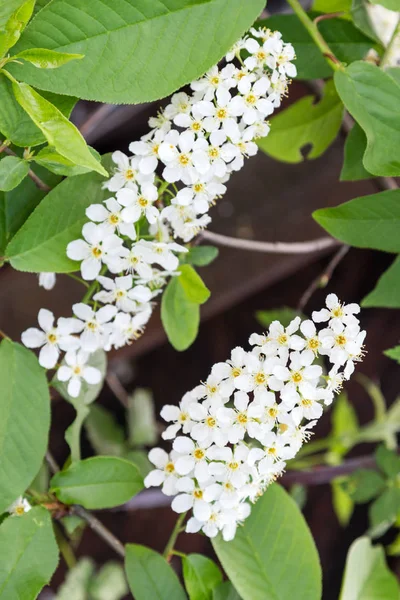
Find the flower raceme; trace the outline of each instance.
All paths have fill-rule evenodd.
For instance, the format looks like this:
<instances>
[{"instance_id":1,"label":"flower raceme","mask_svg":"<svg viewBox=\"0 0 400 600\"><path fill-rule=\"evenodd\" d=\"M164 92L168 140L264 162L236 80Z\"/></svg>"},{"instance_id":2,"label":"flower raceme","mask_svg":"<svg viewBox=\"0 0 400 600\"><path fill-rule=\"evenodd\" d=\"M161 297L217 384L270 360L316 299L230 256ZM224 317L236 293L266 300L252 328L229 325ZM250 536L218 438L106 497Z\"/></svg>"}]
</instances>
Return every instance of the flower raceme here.
<instances>
[{"instance_id":1,"label":"flower raceme","mask_svg":"<svg viewBox=\"0 0 400 600\"><path fill-rule=\"evenodd\" d=\"M185 394L178 406L164 406L160 416L169 423L162 437L173 442L170 454L157 447L150 451L149 458L156 468L145 479L145 487L160 486L166 495L173 496L172 507L178 514L192 509L192 514L187 523L186 532L197 532L201 530L211 538L221 531L224 539L228 541L234 537L237 527L251 512L250 506L285 469L286 461L292 459L311 435L311 431L323 413L324 406L331 404L343 381L349 379L354 370L354 364L362 358L366 332L361 330L357 315L360 309L357 304L342 305L335 294L328 294L325 308L312 314L312 320L302 320L297 316L286 328L275 320L265 335L251 334L249 342L253 349L246 351L241 347L234 348L228 361L214 364L206 381ZM325 376L321 363L325 356L330 368ZM321 323L322 327L319 331L315 325Z\"/></svg>"},{"instance_id":2,"label":"flower raceme","mask_svg":"<svg viewBox=\"0 0 400 600\"><path fill-rule=\"evenodd\" d=\"M31 348L41 348L39 362L44 368L53 369L58 364L61 350L69 353L65 367L59 373L62 379L69 382L69 394L78 395L82 378L89 385L98 377L90 370L85 372L85 363L98 348L108 350L128 344L140 336L152 313L155 297L161 293L169 278L179 274L179 255L188 251L182 243L190 242L211 220L208 211L225 192L230 176L243 167L244 159L257 153L256 139L269 133L267 118L278 107L296 70L291 60L295 58L292 44L283 43L280 32L252 28L226 56L222 66L215 66L201 78L191 84L191 93L176 93L163 111L149 120L150 132L130 144L131 157L117 150L112 156L116 171L103 187L110 192L110 197L102 203L91 204L86 211L88 222L84 224L81 238L69 243L66 252L70 259L79 261L82 278L97 283L92 309L79 304L74 306L74 318L59 319L55 326L53 314L43 308L39 313L39 323L42 329L30 328L22 336L22 342ZM42 273L39 284L50 290L55 284L54 274ZM97 310L97 303L104 304Z\"/></svg>"}]
</instances>

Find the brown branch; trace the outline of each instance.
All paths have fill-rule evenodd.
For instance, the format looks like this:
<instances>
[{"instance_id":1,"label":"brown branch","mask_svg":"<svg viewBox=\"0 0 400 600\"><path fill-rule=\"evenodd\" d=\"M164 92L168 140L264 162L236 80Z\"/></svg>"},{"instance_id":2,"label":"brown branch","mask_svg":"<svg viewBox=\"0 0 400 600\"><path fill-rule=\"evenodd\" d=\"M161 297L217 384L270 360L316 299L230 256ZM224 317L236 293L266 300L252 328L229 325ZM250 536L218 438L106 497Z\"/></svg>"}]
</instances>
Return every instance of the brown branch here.
<instances>
[{"instance_id":1,"label":"brown branch","mask_svg":"<svg viewBox=\"0 0 400 600\"><path fill-rule=\"evenodd\" d=\"M45 183L32 169L29 169L28 175L38 188L45 192L49 192L52 188ZM0 152L5 152L5 154L12 156L18 156L14 151L9 148L7 144L3 143L0 147Z\"/></svg>"},{"instance_id":2,"label":"brown branch","mask_svg":"<svg viewBox=\"0 0 400 600\"><path fill-rule=\"evenodd\" d=\"M315 24L317 24L322 21L325 20L334 18L342 16L344 13L345 15L344 11L339 11L341 12L336 12L325 14L320 15L318 16L313 20Z\"/></svg>"}]
</instances>

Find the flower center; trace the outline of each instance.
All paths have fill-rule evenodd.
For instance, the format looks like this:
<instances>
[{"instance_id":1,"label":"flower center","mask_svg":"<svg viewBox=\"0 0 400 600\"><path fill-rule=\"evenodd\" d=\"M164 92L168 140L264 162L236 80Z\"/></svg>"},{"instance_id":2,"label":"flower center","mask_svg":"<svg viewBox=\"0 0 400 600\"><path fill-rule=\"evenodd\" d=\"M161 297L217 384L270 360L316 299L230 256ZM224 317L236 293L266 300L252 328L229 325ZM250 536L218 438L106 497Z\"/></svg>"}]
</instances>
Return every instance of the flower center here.
<instances>
[{"instance_id":1,"label":"flower center","mask_svg":"<svg viewBox=\"0 0 400 600\"><path fill-rule=\"evenodd\" d=\"M303 399L302 398L301 403L303 406L308 408L312 406L313 402L312 400L307 399Z\"/></svg>"},{"instance_id":2,"label":"flower center","mask_svg":"<svg viewBox=\"0 0 400 600\"><path fill-rule=\"evenodd\" d=\"M231 373L234 378L239 377L241 373L241 369L237 367L235 367L233 368Z\"/></svg>"},{"instance_id":3,"label":"flower center","mask_svg":"<svg viewBox=\"0 0 400 600\"><path fill-rule=\"evenodd\" d=\"M279 424L279 427L280 433L284 433L288 430L289 426L286 424L283 423Z\"/></svg>"},{"instance_id":4,"label":"flower center","mask_svg":"<svg viewBox=\"0 0 400 600\"><path fill-rule=\"evenodd\" d=\"M186 166L189 164L190 160L189 156L185 154L181 154L179 157L179 162L182 166Z\"/></svg>"},{"instance_id":5,"label":"flower center","mask_svg":"<svg viewBox=\"0 0 400 600\"><path fill-rule=\"evenodd\" d=\"M98 323L97 325L96 321L88 321L87 324L87 328L92 331L96 331L98 327Z\"/></svg>"},{"instance_id":6,"label":"flower center","mask_svg":"<svg viewBox=\"0 0 400 600\"><path fill-rule=\"evenodd\" d=\"M159 144L154 144L152 148L152 150L153 154L158 155L159 149Z\"/></svg>"},{"instance_id":7,"label":"flower center","mask_svg":"<svg viewBox=\"0 0 400 600\"><path fill-rule=\"evenodd\" d=\"M260 61L264 61L266 58L266 54L263 50L259 50L256 55L257 59Z\"/></svg>"},{"instance_id":8,"label":"flower center","mask_svg":"<svg viewBox=\"0 0 400 600\"><path fill-rule=\"evenodd\" d=\"M257 99L255 95L253 94L248 94L246 98L246 103L250 105L254 105L256 103Z\"/></svg>"},{"instance_id":9,"label":"flower center","mask_svg":"<svg viewBox=\"0 0 400 600\"><path fill-rule=\"evenodd\" d=\"M248 422L248 418L246 414L244 413L239 413L237 416L237 421L241 424L246 424Z\"/></svg>"},{"instance_id":10,"label":"flower center","mask_svg":"<svg viewBox=\"0 0 400 600\"><path fill-rule=\"evenodd\" d=\"M275 418L276 418L277 414L278 414L278 410L275 408L269 408L268 413L270 417Z\"/></svg>"},{"instance_id":11,"label":"flower center","mask_svg":"<svg viewBox=\"0 0 400 600\"><path fill-rule=\"evenodd\" d=\"M183 412L182 412L179 417L179 421L183 423L184 422L188 420L188 414Z\"/></svg>"},{"instance_id":12,"label":"flower center","mask_svg":"<svg viewBox=\"0 0 400 600\"><path fill-rule=\"evenodd\" d=\"M188 110L189 106L187 103L181 102L179 105L179 110L182 112L186 112Z\"/></svg>"},{"instance_id":13,"label":"flower center","mask_svg":"<svg viewBox=\"0 0 400 600\"><path fill-rule=\"evenodd\" d=\"M78 376L81 375L82 370L80 366L78 366L78 365L74 367L73 370L74 375Z\"/></svg>"},{"instance_id":14,"label":"flower center","mask_svg":"<svg viewBox=\"0 0 400 600\"><path fill-rule=\"evenodd\" d=\"M116 293L116 297L120 299L121 298L123 298L126 294L127 293L123 290L118 290Z\"/></svg>"},{"instance_id":15,"label":"flower center","mask_svg":"<svg viewBox=\"0 0 400 600\"><path fill-rule=\"evenodd\" d=\"M175 470L174 464L172 462L168 462L165 467L165 471L168 473L173 473Z\"/></svg>"},{"instance_id":16,"label":"flower center","mask_svg":"<svg viewBox=\"0 0 400 600\"><path fill-rule=\"evenodd\" d=\"M218 119L222 120L227 118L228 114L226 109L224 108L219 108L217 111L216 115Z\"/></svg>"},{"instance_id":17,"label":"flower center","mask_svg":"<svg viewBox=\"0 0 400 600\"><path fill-rule=\"evenodd\" d=\"M194 498L197 499L202 499L203 497L203 492L200 490L195 490L193 493Z\"/></svg>"},{"instance_id":18,"label":"flower center","mask_svg":"<svg viewBox=\"0 0 400 600\"><path fill-rule=\"evenodd\" d=\"M128 180L133 180L135 177L134 171L131 169L127 169L125 173L125 178Z\"/></svg>"},{"instance_id":19,"label":"flower center","mask_svg":"<svg viewBox=\"0 0 400 600\"><path fill-rule=\"evenodd\" d=\"M320 343L318 339L316 338L312 338L308 340L308 347L313 350L316 350L320 345Z\"/></svg>"},{"instance_id":20,"label":"flower center","mask_svg":"<svg viewBox=\"0 0 400 600\"><path fill-rule=\"evenodd\" d=\"M214 159L219 157L219 152L218 148L214 147L211 147L208 152L210 157Z\"/></svg>"},{"instance_id":21,"label":"flower center","mask_svg":"<svg viewBox=\"0 0 400 600\"><path fill-rule=\"evenodd\" d=\"M197 121L194 121L191 126L193 130L197 132L201 130L202 128L201 122Z\"/></svg>"},{"instance_id":22,"label":"flower center","mask_svg":"<svg viewBox=\"0 0 400 600\"><path fill-rule=\"evenodd\" d=\"M201 460L204 458L205 454L205 452L201 449L199 448L194 451L193 455L196 460Z\"/></svg>"},{"instance_id":23,"label":"flower center","mask_svg":"<svg viewBox=\"0 0 400 600\"><path fill-rule=\"evenodd\" d=\"M288 336L285 334L281 334L278 338L277 340L280 345L284 345L287 344L288 340Z\"/></svg>"},{"instance_id":24,"label":"flower center","mask_svg":"<svg viewBox=\"0 0 400 600\"><path fill-rule=\"evenodd\" d=\"M331 313L334 316L332 317L338 318L342 317L344 313L342 308L339 304L339 306L332 310Z\"/></svg>"},{"instance_id":25,"label":"flower center","mask_svg":"<svg viewBox=\"0 0 400 600\"><path fill-rule=\"evenodd\" d=\"M120 222L120 218L119 215L114 213L115 214L111 214L108 219L111 224L114 225L118 224Z\"/></svg>"},{"instance_id":26,"label":"flower center","mask_svg":"<svg viewBox=\"0 0 400 600\"><path fill-rule=\"evenodd\" d=\"M260 372L255 375L255 382L259 385L265 384L266 380L266 377L264 373Z\"/></svg>"},{"instance_id":27,"label":"flower center","mask_svg":"<svg viewBox=\"0 0 400 600\"><path fill-rule=\"evenodd\" d=\"M94 247L93 247L91 251L93 255L96 259L100 258L102 254L102 251L100 247L96 246Z\"/></svg>"},{"instance_id":28,"label":"flower center","mask_svg":"<svg viewBox=\"0 0 400 600\"><path fill-rule=\"evenodd\" d=\"M233 483L227 482L224 485L225 489L230 492L234 491L234 488L232 484Z\"/></svg>"},{"instance_id":29,"label":"flower center","mask_svg":"<svg viewBox=\"0 0 400 600\"><path fill-rule=\"evenodd\" d=\"M237 461L233 461L228 464L228 468L233 471L237 470L239 467L239 463Z\"/></svg>"},{"instance_id":30,"label":"flower center","mask_svg":"<svg viewBox=\"0 0 400 600\"><path fill-rule=\"evenodd\" d=\"M297 371L292 373L292 381L297 384L301 382L303 378L301 372Z\"/></svg>"},{"instance_id":31,"label":"flower center","mask_svg":"<svg viewBox=\"0 0 400 600\"><path fill-rule=\"evenodd\" d=\"M211 84L215 86L219 86L218 85L220 81L220 78L216 76L215 76L211 78Z\"/></svg>"},{"instance_id":32,"label":"flower center","mask_svg":"<svg viewBox=\"0 0 400 600\"><path fill-rule=\"evenodd\" d=\"M207 389L210 394L214 394L217 392L217 388L218 387L214 386L207 385Z\"/></svg>"},{"instance_id":33,"label":"flower center","mask_svg":"<svg viewBox=\"0 0 400 600\"><path fill-rule=\"evenodd\" d=\"M277 452L277 451L275 447L271 447L267 449L267 452L269 455L276 456Z\"/></svg>"},{"instance_id":34,"label":"flower center","mask_svg":"<svg viewBox=\"0 0 400 600\"><path fill-rule=\"evenodd\" d=\"M47 335L47 339L50 344L55 344L57 342L57 338L56 334L52 333L50 333Z\"/></svg>"},{"instance_id":35,"label":"flower center","mask_svg":"<svg viewBox=\"0 0 400 600\"><path fill-rule=\"evenodd\" d=\"M15 514L19 516L22 516L25 512L24 508L21 504L14 509Z\"/></svg>"},{"instance_id":36,"label":"flower center","mask_svg":"<svg viewBox=\"0 0 400 600\"><path fill-rule=\"evenodd\" d=\"M147 207L149 202L147 202L149 201L142 196L138 198L138 204L143 208Z\"/></svg>"},{"instance_id":37,"label":"flower center","mask_svg":"<svg viewBox=\"0 0 400 600\"><path fill-rule=\"evenodd\" d=\"M206 425L211 428L215 427L216 423L216 419L210 416L206 420Z\"/></svg>"},{"instance_id":38,"label":"flower center","mask_svg":"<svg viewBox=\"0 0 400 600\"><path fill-rule=\"evenodd\" d=\"M347 340L345 336L343 335L338 335L336 338L336 344L340 346L344 346L346 344Z\"/></svg>"}]
</instances>

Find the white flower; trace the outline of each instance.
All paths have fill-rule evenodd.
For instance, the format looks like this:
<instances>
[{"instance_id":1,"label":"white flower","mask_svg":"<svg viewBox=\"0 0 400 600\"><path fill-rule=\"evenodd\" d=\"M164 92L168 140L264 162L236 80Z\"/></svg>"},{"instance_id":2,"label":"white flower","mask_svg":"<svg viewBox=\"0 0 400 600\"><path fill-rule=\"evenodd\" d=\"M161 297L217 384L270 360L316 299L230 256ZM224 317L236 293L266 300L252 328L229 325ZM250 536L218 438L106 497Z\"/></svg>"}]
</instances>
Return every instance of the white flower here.
<instances>
[{"instance_id":1,"label":"white flower","mask_svg":"<svg viewBox=\"0 0 400 600\"><path fill-rule=\"evenodd\" d=\"M144 215L149 223L155 223L159 216L159 212L157 208L153 206L153 202L158 199L158 192L156 187L152 184L143 184L140 191L132 189L123 189L117 192L117 199L120 204L125 207L121 213L122 218L125 223L135 223Z\"/></svg>"},{"instance_id":2,"label":"white flower","mask_svg":"<svg viewBox=\"0 0 400 600\"><path fill-rule=\"evenodd\" d=\"M143 249L144 247L142 239L138 242L133 244L132 245L130 250L126 249L124 255L108 259L108 266L112 273L118 273L122 271L139 276L142 280L151 281L153 277L153 270L150 265L155 261L145 259L143 255Z\"/></svg>"},{"instance_id":3,"label":"white flower","mask_svg":"<svg viewBox=\"0 0 400 600\"><path fill-rule=\"evenodd\" d=\"M226 186L212 179L209 181L203 180L200 177L195 183L180 190L172 201L172 205L176 204L183 206L188 206L192 205L195 212L201 214L207 212L211 203L213 202L216 197L221 196L226 192ZM165 215L168 207L161 214Z\"/></svg>"},{"instance_id":4,"label":"white flower","mask_svg":"<svg viewBox=\"0 0 400 600\"><path fill-rule=\"evenodd\" d=\"M147 175L151 175L156 170L158 163L158 156L159 146L165 136L165 132L161 130L157 130L151 140L134 142L129 145L129 149L132 153L141 157L138 166L140 173Z\"/></svg>"},{"instance_id":5,"label":"white flower","mask_svg":"<svg viewBox=\"0 0 400 600\"><path fill-rule=\"evenodd\" d=\"M180 245L173 242L169 243L155 242L146 241L142 240L140 250L144 260L149 263L156 263L160 265L166 270L173 271L179 266L179 259L174 254L174 252L180 253L189 251L188 249Z\"/></svg>"},{"instance_id":6,"label":"white flower","mask_svg":"<svg viewBox=\"0 0 400 600\"><path fill-rule=\"evenodd\" d=\"M122 206L114 198L110 198L104 202L105 206L102 204L91 204L86 210L87 217L92 221L106 225L110 227L111 232L118 231L121 235L125 235L134 241L136 238L136 232L133 224L124 222L121 214Z\"/></svg>"},{"instance_id":7,"label":"white flower","mask_svg":"<svg viewBox=\"0 0 400 600\"><path fill-rule=\"evenodd\" d=\"M248 92L244 95L238 95L233 99L231 104L237 116L243 116L243 120L246 125L252 125L259 120L263 120L266 116L271 115L274 111L274 107L270 100L265 97L267 91L270 87L270 80L266 77L262 77L255 82Z\"/></svg>"},{"instance_id":8,"label":"white flower","mask_svg":"<svg viewBox=\"0 0 400 600\"><path fill-rule=\"evenodd\" d=\"M160 144L159 153L161 160L166 166L163 172L163 176L165 180L172 183L180 180L187 184L194 182L198 177L196 166L201 168L203 166L207 167L207 157L198 151L194 156L193 151L195 140L195 134L191 131L185 131L180 134L177 130L173 130L166 135L164 141Z\"/></svg>"},{"instance_id":9,"label":"white flower","mask_svg":"<svg viewBox=\"0 0 400 600\"><path fill-rule=\"evenodd\" d=\"M100 370L89 365L87 365L89 354L80 350L77 352L67 352L65 356L66 365L61 365L57 372L57 376L60 381L69 382L67 390L69 395L75 398L79 396L81 389L82 379L91 385L98 384L101 380L101 374Z\"/></svg>"},{"instance_id":10,"label":"white flower","mask_svg":"<svg viewBox=\"0 0 400 600\"><path fill-rule=\"evenodd\" d=\"M227 136L225 132L221 130L211 132L209 139L199 138L194 144L194 152L196 157L199 151L203 153L202 156L204 157L201 166L197 165L198 171L203 174L207 173L211 170L210 176L215 176L218 178L223 178L226 174L228 170L227 164L235 157L236 151L235 147L232 143L227 143Z\"/></svg>"},{"instance_id":11,"label":"white flower","mask_svg":"<svg viewBox=\"0 0 400 600\"><path fill-rule=\"evenodd\" d=\"M222 396L226 397L231 395L234 389L248 391L252 390L252 379L246 368L247 358L247 354L244 349L240 347L237 347L232 350L230 360L224 363L216 363L212 368L211 374L216 377L218 382L223 382L220 386Z\"/></svg>"},{"instance_id":12,"label":"white flower","mask_svg":"<svg viewBox=\"0 0 400 600\"><path fill-rule=\"evenodd\" d=\"M259 428L258 423L263 411L262 407L258 404L254 402L250 402L249 396L245 392L239 391L234 394L234 408L221 408L218 412L218 418L220 423L225 425L228 437L230 443L235 444L242 440L247 432L250 437L256 437Z\"/></svg>"},{"instance_id":13,"label":"white flower","mask_svg":"<svg viewBox=\"0 0 400 600\"><path fill-rule=\"evenodd\" d=\"M225 446L228 441L228 435L226 431L219 426L219 422L217 414L219 409L224 405L214 400L207 408L204 404L191 404L188 409L191 419L197 423L193 425L191 432L191 437L201 445L209 446L213 443L221 447Z\"/></svg>"},{"instance_id":14,"label":"white flower","mask_svg":"<svg viewBox=\"0 0 400 600\"><path fill-rule=\"evenodd\" d=\"M39 286L40 286L49 291L50 290L54 288L56 281L56 274L54 273L48 272L44 272L39 274Z\"/></svg>"},{"instance_id":15,"label":"white flower","mask_svg":"<svg viewBox=\"0 0 400 600\"><path fill-rule=\"evenodd\" d=\"M207 132L212 132L222 127L228 137L232 140L237 140L240 136L238 125L235 117L239 116L232 101L232 97L229 91L224 88L219 88L216 93L216 100L215 104L209 101L201 100L194 105L194 109L204 118L203 124Z\"/></svg>"},{"instance_id":16,"label":"white flower","mask_svg":"<svg viewBox=\"0 0 400 600\"><path fill-rule=\"evenodd\" d=\"M105 350L110 350L112 346L117 349L126 345L128 345L139 338L143 332L145 326L151 317L152 311L152 307L149 303L142 306L140 311L133 316L126 313L118 313L115 318L112 324L106 325L105 332L106 330Z\"/></svg>"},{"instance_id":17,"label":"white flower","mask_svg":"<svg viewBox=\"0 0 400 600\"><path fill-rule=\"evenodd\" d=\"M328 321L329 325L332 329L340 331L342 326L343 325L356 323L354 315L359 313L360 309L359 305L354 303L352 304L341 304L336 294L329 294L326 299L326 304L327 308L322 309L319 311L314 311L312 314L312 318L315 323L319 323Z\"/></svg>"},{"instance_id":18,"label":"white flower","mask_svg":"<svg viewBox=\"0 0 400 600\"><path fill-rule=\"evenodd\" d=\"M191 89L200 94L204 100L212 101L219 87L224 87L228 89L232 87L231 78L231 72L225 68L220 72L217 66L213 66L205 75L204 77L191 83Z\"/></svg>"},{"instance_id":19,"label":"white flower","mask_svg":"<svg viewBox=\"0 0 400 600\"><path fill-rule=\"evenodd\" d=\"M21 516L26 513L30 511L32 507L28 501L28 500L23 497L23 496L19 496L6 510L12 516Z\"/></svg>"},{"instance_id":20,"label":"white flower","mask_svg":"<svg viewBox=\"0 0 400 600\"><path fill-rule=\"evenodd\" d=\"M117 313L117 307L110 305L106 305L95 312L92 308L85 304L81 303L73 304L73 312L77 318L76 321L78 330L82 332L80 336L80 343L83 350L90 353L95 352L98 348L102 347L105 341L104 337L106 330L105 324L114 318Z\"/></svg>"},{"instance_id":21,"label":"white flower","mask_svg":"<svg viewBox=\"0 0 400 600\"><path fill-rule=\"evenodd\" d=\"M167 427L167 428L162 434L162 439L173 439L180 430L185 434L189 433L194 423L190 417L188 410L190 405L197 402L191 393L192 392L187 392L182 398L179 404L179 407L172 405L164 405L159 415L167 422L172 422L173 424Z\"/></svg>"},{"instance_id":22,"label":"white flower","mask_svg":"<svg viewBox=\"0 0 400 600\"><path fill-rule=\"evenodd\" d=\"M304 340L294 333L298 331L300 324L301 318L296 316L285 329L279 321L273 321L270 326L268 333L268 341L263 347L263 352L268 355L277 353L281 356L287 357L289 349L301 350L304 346Z\"/></svg>"},{"instance_id":23,"label":"white flower","mask_svg":"<svg viewBox=\"0 0 400 600\"><path fill-rule=\"evenodd\" d=\"M107 226L103 225L96 225L93 223L86 223L82 229L82 234L85 239L81 239L70 242L67 247L67 256L73 260L82 261L81 266L81 273L84 280L94 280L100 273L102 262L106 263L109 258L114 258L121 255L123 248L123 240L111 232Z\"/></svg>"},{"instance_id":24,"label":"white flower","mask_svg":"<svg viewBox=\"0 0 400 600\"><path fill-rule=\"evenodd\" d=\"M39 355L39 364L47 369L52 369L56 364L61 350L64 351L73 350L79 348L79 339L72 335L76 330L72 319L64 319L62 318L58 320L57 326L54 326L54 316L52 312L46 309L40 309L38 316L38 321L42 331L36 328L30 328L23 332L21 338L24 345L29 348L41 348Z\"/></svg>"},{"instance_id":25,"label":"white flower","mask_svg":"<svg viewBox=\"0 0 400 600\"><path fill-rule=\"evenodd\" d=\"M177 489L180 493L174 498L171 504L171 509L178 513L182 513L192 509L194 516L198 521L205 522L210 518L212 511L212 506L204 499L207 493L207 488L202 487L194 483L193 479L186 477L184 477L177 482Z\"/></svg>"},{"instance_id":26,"label":"white flower","mask_svg":"<svg viewBox=\"0 0 400 600\"><path fill-rule=\"evenodd\" d=\"M119 151L117 151L112 154L112 160L117 166L116 172L110 180L103 184L103 187L114 193L124 187L129 187L133 184L139 183L140 184L146 181L152 181L154 177L154 174L146 175L140 172L140 160L137 156L130 159L123 153Z\"/></svg>"},{"instance_id":27,"label":"white flower","mask_svg":"<svg viewBox=\"0 0 400 600\"><path fill-rule=\"evenodd\" d=\"M328 354L330 362L336 365L341 366L345 364L347 360L360 360L363 350L363 344L366 333L365 331L360 331L359 325L351 320L349 325L345 326L336 324L334 332L331 328L323 329L320 333L323 349L321 349L321 354Z\"/></svg>"},{"instance_id":28,"label":"white flower","mask_svg":"<svg viewBox=\"0 0 400 600\"><path fill-rule=\"evenodd\" d=\"M93 299L106 304L111 303L115 303L117 308L125 312L135 312L137 308L137 303L143 303L148 302L151 298L151 291L146 287L142 285L137 285L133 288L133 279L131 275L121 277L117 277L113 279L107 277L99 276L97 279L105 289L94 295Z\"/></svg>"},{"instance_id":29,"label":"white flower","mask_svg":"<svg viewBox=\"0 0 400 600\"><path fill-rule=\"evenodd\" d=\"M149 452L149 459L157 468L149 473L144 480L145 487L149 487L162 485L162 489L163 493L169 496L175 495L178 491L177 487L178 477L175 467L175 462L178 454L173 451L169 456L163 449L155 448Z\"/></svg>"},{"instance_id":30,"label":"white flower","mask_svg":"<svg viewBox=\"0 0 400 600\"><path fill-rule=\"evenodd\" d=\"M273 373L278 380L286 383L281 393L288 396L296 394L297 389L302 395L303 393L305 384L316 385L322 374L322 368L318 365L312 365L313 357L306 355L297 352L293 352L290 357L290 363L289 368L279 365L275 367ZM307 392L309 388L306 385Z\"/></svg>"},{"instance_id":31,"label":"white flower","mask_svg":"<svg viewBox=\"0 0 400 600\"><path fill-rule=\"evenodd\" d=\"M189 475L193 472L194 477L200 482L206 481L210 478L210 474L208 466L207 445L196 444L189 437L179 436L173 441L173 449L180 454L176 461L176 470L180 475L185 476Z\"/></svg>"},{"instance_id":32,"label":"white flower","mask_svg":"<svg viewBox=\"0 0 400 600\"><path fill-rule=\"evenodd\" d=\"M191 99L185 92L179 92L174 94L171 98L171 103L166 107L164 112L165 116L169 119L175 119L176 115L186 114L190 113L192 104Z\"/></svg>"}]
</instances>

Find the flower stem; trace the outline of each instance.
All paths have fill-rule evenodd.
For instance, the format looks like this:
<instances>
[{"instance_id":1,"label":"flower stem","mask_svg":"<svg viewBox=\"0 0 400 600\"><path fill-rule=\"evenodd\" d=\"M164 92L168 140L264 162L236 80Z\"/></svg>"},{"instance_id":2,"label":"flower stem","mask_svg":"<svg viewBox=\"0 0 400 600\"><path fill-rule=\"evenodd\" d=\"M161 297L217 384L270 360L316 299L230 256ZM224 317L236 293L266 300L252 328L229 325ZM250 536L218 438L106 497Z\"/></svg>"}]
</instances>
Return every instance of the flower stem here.
<instances>
[{"instance_id":1,"label":"flower stem","mask_svg":"<svg viewBox=\"0 0 400 600\"><path fill-rule=\"evenodd\" d=\"M307 30L324 57L333 70L344 70L344 65L336 57L319 31L317 23L313 22L303 8L298 0L287 0L287 1L300 21Z\"/></svg>"},{"instance_id":2,"label":"flower stem","mask_svg":"<svg viewBox=\"0 0 400 600\"><path fill-rule=\"evenodd\" d=\"M177 520L173 530L164 551L163 556L168 560L172 554L174 547L176 541L181 530L182 525L185 518L188 512L183 512L185 513L180 514Z\"/></svg>"}]
</instances>

